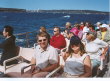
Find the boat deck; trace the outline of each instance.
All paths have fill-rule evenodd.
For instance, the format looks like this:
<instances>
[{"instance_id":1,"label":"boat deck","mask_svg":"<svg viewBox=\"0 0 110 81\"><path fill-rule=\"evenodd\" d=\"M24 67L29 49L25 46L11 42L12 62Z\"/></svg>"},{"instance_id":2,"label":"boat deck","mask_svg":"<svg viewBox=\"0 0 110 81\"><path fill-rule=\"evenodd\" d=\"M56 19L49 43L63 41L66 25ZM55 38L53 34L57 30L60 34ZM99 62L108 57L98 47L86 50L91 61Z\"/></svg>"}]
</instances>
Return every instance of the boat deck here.
<instances>
[{"instance_id":1,"label":"boat deck","mask_svg":"<svg viewBox=\"0 0 110 81\"><path fill-rule=\"evenodd\" d=\"M105 72L103 76L105 78L109 78L110 76L110 63L109 61L106 70L105 68ZM108 60L110 61L110 59Z\"/></svg>"}]
</instances>

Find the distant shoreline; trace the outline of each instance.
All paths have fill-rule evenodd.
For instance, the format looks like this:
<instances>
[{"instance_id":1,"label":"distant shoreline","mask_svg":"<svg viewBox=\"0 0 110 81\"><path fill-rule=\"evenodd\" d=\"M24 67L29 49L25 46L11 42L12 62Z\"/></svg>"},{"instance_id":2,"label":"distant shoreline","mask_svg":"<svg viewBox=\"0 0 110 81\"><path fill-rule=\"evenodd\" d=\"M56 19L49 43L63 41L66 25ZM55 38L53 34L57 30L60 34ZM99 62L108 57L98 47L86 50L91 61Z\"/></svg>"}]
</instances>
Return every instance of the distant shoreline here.
<instances>
[{"instance_id":1,"label":"distant shoreline","mask_svg":"<svg viewBox=\"0 0 110 81\"><path fill-rule=\"evenodd\" d=\"M39 13L63 13L67 14L65 13L72 14L109 14L110 12L97 11L93 10L38 10L40 9L36 10L28 10L24 9L10 8L0 8L0 12L21 12L34 13L32 12Z\"/></svg>"}]
</instances>

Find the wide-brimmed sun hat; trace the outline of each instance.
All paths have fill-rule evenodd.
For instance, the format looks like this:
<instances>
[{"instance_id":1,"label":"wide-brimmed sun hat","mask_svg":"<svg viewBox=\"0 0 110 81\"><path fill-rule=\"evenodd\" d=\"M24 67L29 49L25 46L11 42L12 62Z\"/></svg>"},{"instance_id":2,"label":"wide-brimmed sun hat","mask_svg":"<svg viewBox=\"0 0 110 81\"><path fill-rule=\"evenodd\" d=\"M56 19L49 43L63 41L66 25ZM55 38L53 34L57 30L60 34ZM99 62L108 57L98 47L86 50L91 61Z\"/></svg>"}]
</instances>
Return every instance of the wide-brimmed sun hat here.
<instances>
[{"instance_id":1,"label":"wide-brimmed sun hat","mask_svg":"<svg viewBox=\"0 0 110 81\"><path fill-rule=\"evenodd\" d=\"M103 24L99 27L103 28L107 28L109 26L107 24Z\"/></svg>"}]
</instances>

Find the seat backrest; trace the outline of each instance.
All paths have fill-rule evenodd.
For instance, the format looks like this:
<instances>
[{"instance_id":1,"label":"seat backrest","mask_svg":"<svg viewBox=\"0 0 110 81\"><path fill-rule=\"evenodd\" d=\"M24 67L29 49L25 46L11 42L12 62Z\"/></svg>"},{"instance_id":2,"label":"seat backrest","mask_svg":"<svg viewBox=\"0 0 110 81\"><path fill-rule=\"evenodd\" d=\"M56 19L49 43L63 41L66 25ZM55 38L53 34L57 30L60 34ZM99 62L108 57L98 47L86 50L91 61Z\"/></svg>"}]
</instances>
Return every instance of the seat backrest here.
<instances>
[{"instance_id":1,"label":"seat backrest","mask_svg":"<svg viewBox=\"0 0 110 81\"><path fill-rule=\"evenodd\" d=\"M20 47L18 46L16 46L16 55L19 55L20 49Z\"/></svg>"},{"instance_id":2,"label":"seat backrest","mask_svg":"<svg viewBox=\"0 0 110 81\"><path fill-rule=\"evenodd\" d=\"M38 44L39 43L34 43L34 50Z\"/></svg>"},{"instance_id":3,"label":"seat backrest","mask_svg":"<svg viewBox=\"0 0 110 81\"><path fill-rule=\"evenodd\" d=\"M64 66L65 64L63 57L60 55L59 54L60 60L59 65Z\"/></svg>"},{"instance_id":4,"label":"seat backrest","mask_svg":"<svg viewBox=\"0 0 110 81\"><path fill-rule=\"evenodd\" d=\"M32 58L35 51L35 49L31 48L24 48L20 47L19 56L21 56L25 59L29 61L31 61Z\"/></svg>"}]
</instances>

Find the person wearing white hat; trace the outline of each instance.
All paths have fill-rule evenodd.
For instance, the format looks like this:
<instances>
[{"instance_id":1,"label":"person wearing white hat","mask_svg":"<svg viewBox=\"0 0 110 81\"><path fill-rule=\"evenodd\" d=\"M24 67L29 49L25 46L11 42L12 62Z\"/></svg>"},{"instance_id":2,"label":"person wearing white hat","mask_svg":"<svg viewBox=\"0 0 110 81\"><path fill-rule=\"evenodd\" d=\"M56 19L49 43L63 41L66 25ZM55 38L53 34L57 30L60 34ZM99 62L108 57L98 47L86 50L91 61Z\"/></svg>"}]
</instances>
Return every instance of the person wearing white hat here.
<instances>
[{"instance_id":1,"label":"person wearing white hat","mask_svg":"<svg viewBox=\"0 0 110 81\"><path fill-rule=\"evenodd\" d=\"M102 24L100 27L102 36L101 40L105 40L104 39L107 33L107 25L106 24Z\"/></svg>"},{"instance_id":2,"label":"person wearing white hat","mask_svg":"<svg viewBox=\"0 0 110 81\"><path fill-rule=\"evenodd\" d=\"M95 29L96 31L100 28L101 24L101 22L98 22L94 25L96 25Z\"/></svg>"},{"instance_id":3,"label":"person wearing white hat","mask_svg":"<svg viewBox=\"0 0 110 81\"><path fill-rule=\"evenodd\" d=\"M107 24L103 24L99 27L102 28L107 28Z\"/></svg>"},{"instance_id":4,"label":"person wearing white hat","mask_svg":"<svg viewBox=\"0 0 110 81\"><path fill-rule=\"evenodd\" d=\"M89 26L90 25L87 21L83 29L83 31L82 41L84 42L86 40L86 36L87 32L89 32L90 31Z\"/></svg>"},{"instance_id":5,"label":"person wearing white hat","mask_svg":"<svg viewBox=\"0 0 110 81\"><path fill-rule=\"evenodd\" d=\"M100 28L101 30L101 40L102 40L108 43L109 47L109 54L110 52L110 30L108 30L108 25L106 24L102 24Z\"/></svg>"}]
</instances>

